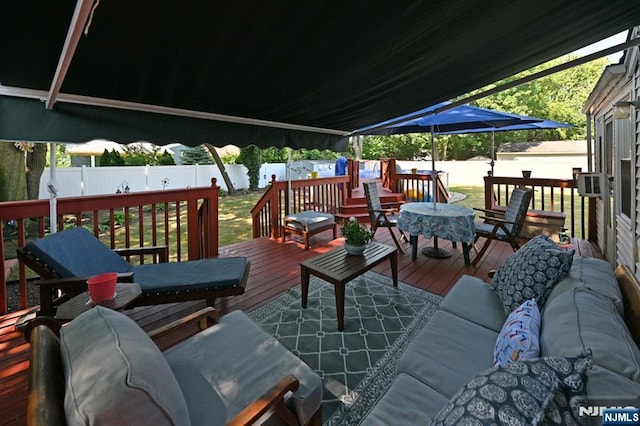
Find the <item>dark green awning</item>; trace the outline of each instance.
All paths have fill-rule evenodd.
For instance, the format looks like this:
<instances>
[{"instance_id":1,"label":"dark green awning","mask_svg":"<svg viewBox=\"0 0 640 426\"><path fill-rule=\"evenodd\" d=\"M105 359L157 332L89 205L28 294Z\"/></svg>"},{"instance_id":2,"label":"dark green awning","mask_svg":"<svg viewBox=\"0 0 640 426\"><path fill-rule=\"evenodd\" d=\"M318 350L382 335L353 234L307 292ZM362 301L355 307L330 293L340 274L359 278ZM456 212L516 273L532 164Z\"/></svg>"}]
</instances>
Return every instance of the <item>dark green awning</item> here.
<instances>
[{"instance_id":1,"label":"dark green awning","mask_svg":"<svg viewBox=\"0 0 640 426\"><path fill-rule=\"evenodd\" d=\"M640 24L640 2L624 0L513 0L509 1L435 0L265 1L169 1L147 0L125 1L103 0L98 3L87 2L94 6L86 33L81 35L60 88L62 94L156 106L336 131L342 134L454 98ZM221 143L327 147L341 136L320 136L301 131L246 128L244 124L209 123L167 116L159 120L132 110L112 110L72 104L59 100L51 112L35 111L31 103L19 108L26 111L1 128L0 138L80 139L90 135L114 133L118 142L135 139L186 142L228 139ZM9 0L0 2L0 94L13 95L3 87L50 91L58 64L72 20L76 0ZM10 115L3 100L3 116Z\"/></svg>"},{"instance_id":2,"label":"dark green awning","mask_svg":"<svg viewBox=\"0 0 640 426\"><path fill-rule=\"evenodd\" d=\"M0 96L0 139L73 143L82 143L94 139L105 139L125 143L147 141L159 145L177 143L192 146L209 143L215 146L224 146L230 144L242 147L250 145L255 145L264 148L272 146L280 147L328 149L339 152L346 151L348 138L327 134L192 118L172 115L64 103L60 103L52 110L47 110L39 100Z\"/></svg>"}]
</instances>

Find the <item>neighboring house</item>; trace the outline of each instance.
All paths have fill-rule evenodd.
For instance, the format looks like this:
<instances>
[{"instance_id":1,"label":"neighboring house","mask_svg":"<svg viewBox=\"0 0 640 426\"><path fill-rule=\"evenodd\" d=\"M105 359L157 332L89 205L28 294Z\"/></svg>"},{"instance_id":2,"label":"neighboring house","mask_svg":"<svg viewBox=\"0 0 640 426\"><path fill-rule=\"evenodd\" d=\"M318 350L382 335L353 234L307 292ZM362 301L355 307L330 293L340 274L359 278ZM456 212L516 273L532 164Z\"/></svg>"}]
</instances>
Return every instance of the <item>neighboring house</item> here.
<instances>
[{"instance_id":1,"label":"neighboring house","mask_svg":"<svg viewBox=\"0 0 640 426\"><path fill-rule=\"evenodd\" d=\"M510 142L501 144L496 154L496 160L510 160L523 159L553 157L553 158L574 159L577 161L584 161L587 155L587 145L585 140L567 140L565 141L551 141L529 142Z\"/></svg>"},{"instance_id":2,"label":"neighboring house","mask_svg":"<svg viewBox=\"0 0 640 426\"><path fill-rule=\"evenodd\" d=\"M125 150L123 145L115 142L101 139L96 139L85 143L73 144L66 144L66 150L71 158L71 165L74 167L88 166L89 167L95 167L99 165L100 157L104 153L105 149L110 152L114 150L122 154ZM151 152L155 145L147 142L135 142L135 144L140 146L147 151ZM169 146L155 147L160 148L160 152L168 151L175 157L172 149ZM182 146L175 143L175 145Z\"/></svg>"},{"instance_id":3,"label":"neighboring house","mask_svg":"<svg viewBox=\"0 0 640 426\"><path fill-rule=\"evenodd\" d=\"M640 205L640 134L640 58L637 46L625 51L620 63L606 67L603 73L586 102L583 111L587 115L588 135L592 133L593 149L590 170L602 173L605 189L596 200L597 242L611 264L626 264L640 276L640 266L638 258L638 251L640 247L640 216L638 212ZM636 27L630 34L630 39L640 38L640 27Z\"/></svg>"}]
</instances>

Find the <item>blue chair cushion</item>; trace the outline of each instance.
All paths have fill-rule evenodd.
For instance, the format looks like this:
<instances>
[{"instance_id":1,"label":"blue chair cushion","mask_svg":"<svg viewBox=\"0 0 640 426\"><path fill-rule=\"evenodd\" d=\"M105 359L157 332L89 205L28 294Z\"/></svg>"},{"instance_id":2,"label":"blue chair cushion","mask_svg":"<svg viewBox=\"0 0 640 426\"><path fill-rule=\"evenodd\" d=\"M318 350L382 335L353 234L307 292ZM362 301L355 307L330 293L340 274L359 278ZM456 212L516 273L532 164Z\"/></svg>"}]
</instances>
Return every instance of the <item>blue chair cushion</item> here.
<instances>
[{"instance_id":1,"label":"blue chair cushion","mask_svg":"<svg viewBox=\"0 0 640 426\"><path fill-rule=\"evenodd\" d=\"M248 272L249 263L246 257L227 257L229 258L205 259L184 262L177 262L135 265L132 269L134 273L134 281L140 285L143 294L159 294L175 292L198 291L207 291L226 288L234 288L242 286L244 278Z\"/></svg>"},{"instance_id":2,"label":"blue chair cushion","mask_svg":"<svg viewBox=\"0 0 640 426\"><path fill-rule=\"evenodd\" d=\"M62 278L92 276L107 272L114 272L123 273L131 271L132 266L88 231L81 227L74 228L55 233L26 244L25 250L45 263Z\"/></svg>"},{"instance_id":3,"label":"blue chair cushion","mask_svg":"<svg viewBox=\"0 0 640 426\"><path fill-rule=\"evenodd\" d=\"M494 229L495 225L491 223L485 223L476 221L474 223L476 235L477 234L489 236ZM499 238L506 239L507 235L502 228L498 228L496 235Z\"/></svg>"}]
</instances>

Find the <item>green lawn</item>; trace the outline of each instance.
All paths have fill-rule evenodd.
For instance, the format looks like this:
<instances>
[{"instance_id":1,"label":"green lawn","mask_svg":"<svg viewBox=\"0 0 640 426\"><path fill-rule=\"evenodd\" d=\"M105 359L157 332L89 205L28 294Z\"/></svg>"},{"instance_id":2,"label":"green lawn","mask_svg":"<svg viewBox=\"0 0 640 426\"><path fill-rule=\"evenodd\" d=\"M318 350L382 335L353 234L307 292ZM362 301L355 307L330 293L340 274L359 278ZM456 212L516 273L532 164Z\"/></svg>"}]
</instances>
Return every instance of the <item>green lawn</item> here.
<instances>
[{"instance_id":1,"label":"green lawn","mask_svg":"<svg viewBox=\"0 0 640 426\"><path fill-rule=\"evenodd\" d=\"M252 193L221 197L219 201L219 246L221 247L235 243L248 240L252 238L252 232L251 209L262 195L262 191L257 193ZM484 208L484 186L451 186L449 191L465 194L466 198L457 202L456 204L470 207Z\"/></svg>"},{"instance_id":2,"label":"green lawn","mask_svg":"<svg viewBox=\"0 0 640 426\"><path fill-rule=\"evenodd\" d=\"M448 191L463 194L467 197L461 200L456 202L455 204L460 205L471 208L475 207L478 208L484 208L484 186L450 186Z\"/></svg>"},{"instance_id":3,"label":"green lawn","mask_svg":"<svg viewBox=\"0 0 640 426\"><path fill-rule=\"evenodd\" d=\"M255 205L262 195L263 191L231 196L219 197L219 245L220 247L247 240L252 239L252 226L251 209Z\"/></svg>"}]
</instances>

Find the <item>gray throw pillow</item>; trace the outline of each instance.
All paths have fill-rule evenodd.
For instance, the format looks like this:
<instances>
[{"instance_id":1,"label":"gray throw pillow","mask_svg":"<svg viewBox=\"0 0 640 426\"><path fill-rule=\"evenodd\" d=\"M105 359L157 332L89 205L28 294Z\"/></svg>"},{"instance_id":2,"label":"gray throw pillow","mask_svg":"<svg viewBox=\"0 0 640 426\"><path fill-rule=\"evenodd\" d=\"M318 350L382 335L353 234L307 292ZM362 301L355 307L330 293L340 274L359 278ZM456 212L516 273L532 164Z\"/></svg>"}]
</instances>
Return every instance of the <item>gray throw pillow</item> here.
<instances>
[{"instance_id":1,"label":"gray throw pillow","mask_svg":"<svg viewBox=\"0 0 640 426\"><path fill-rule=\"evenodd\" d=\"M458 391L449 402L433 419L432 425L471 424L508 424L514 426L536 424L577 424L577 415L571 407L571 402L576 400L580 395L584 396L585 372L590 364L590 355L576 358L548 357L503 364L481 372Z\"/></svg>"},{"instance_id":2,"label":"gray throw pillow","mask_svg":"<svg viewBox=\"0 0 640 426\"><path fill-rule=\"evenodd\" d=\"M186 402L179 385L163 355L155 344L135 322L123 314L97 305L61 328L61 354L65 375L65 412L68 424L79 424L94 425L103 424L122 425L126 424L137 425L145 424L160 425L186 425L191 423Z\"/></svg>"},{"instance_id":3,"label":"gray throw pillow","mask_svg":"<svg viewBox=\"0 0 640 426\"><path fill-rule=\"evenodd\" d=\"M556 283L567 275L572 265L575 250L573 249L567 251L560 248L544 234L533 238L507 259L504 264L500 267L492 279L491 286L497 293L504 306L505 314L508 315L525 301L534 298L541 311L549 294Z\"/></svg>"}]
</instances>

